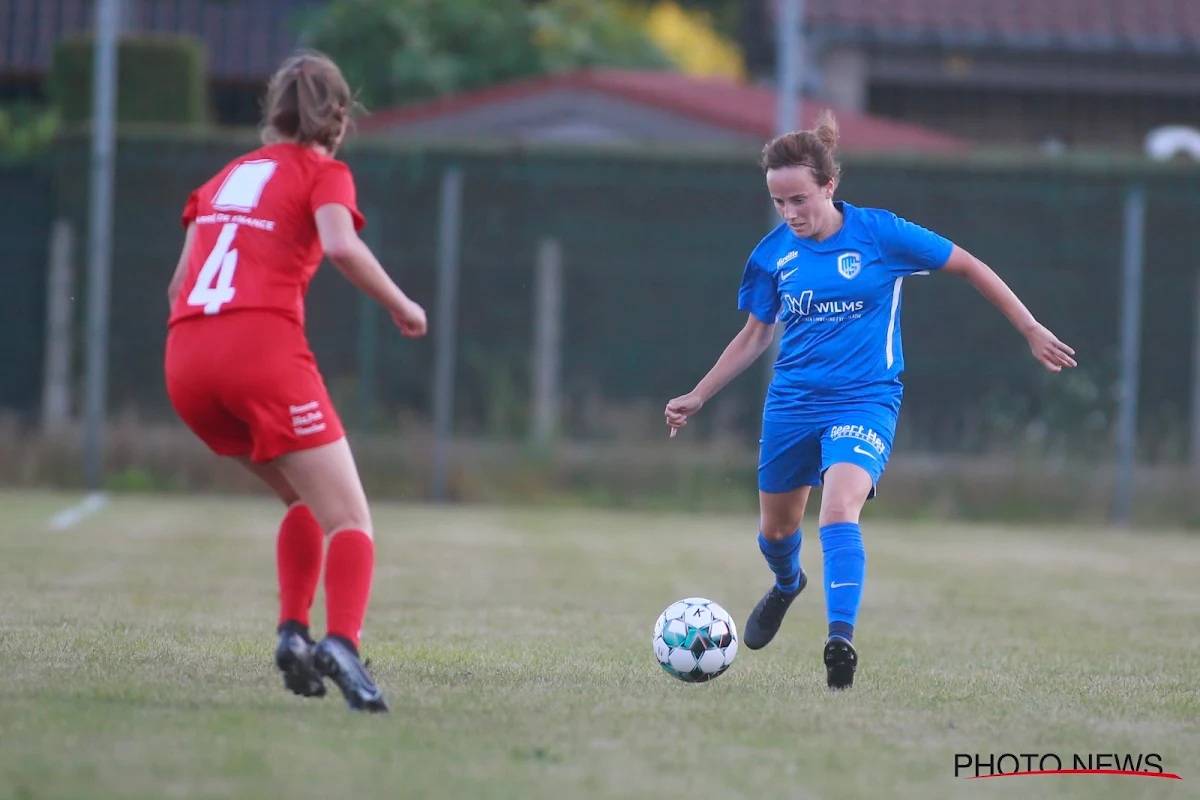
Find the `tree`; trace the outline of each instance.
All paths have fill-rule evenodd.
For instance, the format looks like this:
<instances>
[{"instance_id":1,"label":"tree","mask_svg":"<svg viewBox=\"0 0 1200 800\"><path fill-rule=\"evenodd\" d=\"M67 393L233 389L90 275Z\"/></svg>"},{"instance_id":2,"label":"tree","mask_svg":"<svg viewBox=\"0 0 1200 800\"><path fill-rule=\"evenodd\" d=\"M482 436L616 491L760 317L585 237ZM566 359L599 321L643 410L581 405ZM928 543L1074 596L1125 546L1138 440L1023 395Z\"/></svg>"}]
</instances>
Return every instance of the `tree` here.
<instances>
[{"instance_id":1,"label":"tree","mask_svg":"<svg viewBox=\"0 0 1200 800\"><path fill-rule=\"evenodd\" d=\"M675 0L679 7L689 15L697 15L705 17L710 21L715 31L723 37L737 38L746 0ZM660 5L662 0L625 0L631 4L649 7Z\"/></svg>"},{"instance_id":2,"label":"tree","mask_svg":"<svg viewBox=\"0 0 1200 800\"><path fill-rule=\"evenodd\" d=\"M531 15L535 31L535 41L541 54L543 67L548 73L595 66L664 69L674 66L673 61L649 36L643 26L642 16L614 3L601 0L548 0L532 8Z\"/></svg>"},{"instance_id":3,"label":"tree","mask_svg":"<svg viewBox=\"0 0 1200 800\"><path fill-rule=\"evenodd\" d=\"M304 16L300 27L309 44L336 59L352 86L358 88L360 101L369 108L389 106L450 93L534 74L541 70L540 55L533 43L531 20L522 0L336 0Z\"/></svg>"},{"instance_id":4,"label":"tree","mask_svg":"<svg viewBox=\"0 0 1200 800\"><path fill-rule=\"evenodd\" d=\"M538 74L595 66L668 69L674 63L645 32L642 16L610 0L336 0L311 10L300 18L300 32L309 45L335 58L368 109L397 105Z\"/></svg>"},{"instance_id":5,"label":"tree","mask_svg":"<svg viewBox=\"0 0 1200 800\"><path fill-rule=\"evenodd\" d=\"M674 0L660 0L648 9L644 26L651 38L688 74L703 76L715 75L738 79L746 77L742 56L736 43L715 29L711 14L705 10L687 10Z\"/></svg>"},{"instance_id":6,"label":"tree","mask_svg":"<svg viewBox=\"0 0 1200 800\"><path fill-rule=\"evenodd\" d=\"M0 106L0 158L28 158L47 150L52 145L60 126L60 115L56 110L40 108L28 103L18 103L6 107Z\"/></svg>"}]
</instances>

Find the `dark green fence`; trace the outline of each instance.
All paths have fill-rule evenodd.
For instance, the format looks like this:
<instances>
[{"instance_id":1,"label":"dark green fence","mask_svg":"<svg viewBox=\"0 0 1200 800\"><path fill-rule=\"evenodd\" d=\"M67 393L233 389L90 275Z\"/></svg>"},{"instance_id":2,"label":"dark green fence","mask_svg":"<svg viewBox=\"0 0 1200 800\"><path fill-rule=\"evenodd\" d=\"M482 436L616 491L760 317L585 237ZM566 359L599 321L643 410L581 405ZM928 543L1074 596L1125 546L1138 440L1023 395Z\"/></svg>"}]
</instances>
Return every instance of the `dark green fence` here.
<instances>
[{"instance_id":1,"label":"dark green fence","mask_svg":"<svg viewBox=\"0 0 1200 800\"><path fill-rule=\"evenodd\" d=\"M438 187L443 170L453 163L464 170L464 195L456 427L464 433L518 436L527 431L535 253L540 236L560 239L565 263L564 428L573 437L619 436L624 405L655 416L668 398L690 389L745 320L735 305L742 264L768 225L769 205L753 152L698 154L493 149L457 150L360 143L344 154L356 174L373 244L394 276L432 312L435 306ZM979 451L1044 423L1048 442L1080 454L1109 451L1116 396L1123 197L1128 185L1141 182L1148 194L1141 406L1142 443L1149 455L1182 455L1187 436L1196 283L1200 270L1200 171L1188 167L1043 160L917 161L863 157L846 159L840 196L858 205L884 207L952 238L996 268L1042 320L1078 351L1079 371L1050 377L1032 359L1023 340L968 285L947 276L906 281L902 322L908 367L901 435L912 448ZM114 243L112 405L153 418L170 417L160 371L166 314L165 289L182 240L178 217L187 193L255 140L125 135L120 142ZM385 315L363 316L361 298L327 265L309 290L310 339L350 423L392 428L408 415L430 416L433 340L406 341L392 331ZM57 209L86 231L87 147L81 140L64 144L53 157ZM732 384L697 427L730 424L752 436L762 395L765 366ZM363 368L372 378L369 398L362 395Z\"/></svg>"},{"instance_id":2,"label":"dark green fence","mask_svg":"<svg viewBox=\"0 0 1200 800\"><path fill-rule=\"evenodd\" d=\"M45 267L53 209L53 195L47 173L35 165L0 165L0 377L0 409L16 409L29 419L33 419L40 400L44 327L45 290Z\"/></svg>"}]
</instances>

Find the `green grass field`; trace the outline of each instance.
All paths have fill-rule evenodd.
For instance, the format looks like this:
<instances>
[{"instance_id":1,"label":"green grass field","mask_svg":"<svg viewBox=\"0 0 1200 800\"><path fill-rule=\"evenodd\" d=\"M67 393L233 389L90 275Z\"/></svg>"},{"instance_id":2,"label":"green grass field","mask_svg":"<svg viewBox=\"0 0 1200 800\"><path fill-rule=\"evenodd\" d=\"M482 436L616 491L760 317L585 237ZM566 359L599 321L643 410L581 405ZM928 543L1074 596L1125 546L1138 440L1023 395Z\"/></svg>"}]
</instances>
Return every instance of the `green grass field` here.
<instances>
[{"instance_id":1,"label":"green grass field","mask_svg":"<svg viewBox=\"0 0 1200 800\"><path fill-rule=\"evenodd\" d=\"M675 599L698 594L721 602L740 624L771 579L754 543L754 517L643 515L573 511L376 507L378 568L363 648L394 709L389 716L352 716L336 691L323 700L302 700L285 693L271 663L275 617L274 532L282 510L266 499L122 497L68 530L52 530L47 522L78 496L10 493L0 501L0 798L592 798L996 798L1200 798L1200 537L1174 532L892 524L867 519L868 575L856 641L862 661L855 689L837 695L826 690L820 656L825 623L816 519L807 524L803 560L811 581L774 644L759 653L743 649L727 674L706 685L685 685L667 676L653 659L649 635L658 613ZM1161 753L1163 768L1184 780L1114 776L1026 776L974 781L954 777L955 753ZM314 622L321 631L323 596L319 594Z\"/></svg>"}]
</instances>

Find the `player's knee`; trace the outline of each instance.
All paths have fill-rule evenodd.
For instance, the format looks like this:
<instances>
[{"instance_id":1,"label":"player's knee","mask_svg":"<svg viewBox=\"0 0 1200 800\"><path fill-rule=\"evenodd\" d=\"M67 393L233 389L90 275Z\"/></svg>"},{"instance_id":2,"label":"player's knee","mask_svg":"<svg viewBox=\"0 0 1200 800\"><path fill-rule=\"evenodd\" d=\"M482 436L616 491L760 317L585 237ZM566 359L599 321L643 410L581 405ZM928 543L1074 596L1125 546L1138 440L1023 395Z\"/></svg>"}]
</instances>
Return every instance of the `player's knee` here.
<instances>
[{"instance_id":1,"label":"player's knee","mask_svg":"<svg viewBox=\"0 0 1200 800\"><path fill-rule=\"evenodd\" d=\"M764 539L768 541L780 541L794 534L801 524L801 520L788 517L770 517L764 516L760 521L760 531Z\"/></svg>"},{"instance_id":2,"label":"player's knee","mask_svg":"<svg viewBox=\"0 0 1200 800\"><path fill-rule=\"evenodd\" d=\"M343 530L358 530L372 536L373 529L370 511L366 503L337 496L319 495L307 499L305 503L326 533L330 535Z\"/></svg>"},{"instance_id":3,"label":"player's knee","mask_svg":"<svg viewBox=\"0 0 1200 800\"><path fill-rule=\"evenodd\" d=\"M865 496L860 498L856 492L843 491L826 494L823 500L819 524L823 526L831 524L846 522L857 523L866 500Z\"/></svg>"},{"instance_id":4,"label":"player's knee","mask_svg":"<svg viewBox=\"0 0 1200 800\"><path fill-rule=\"evenodd\" d=\"M328 525L323 526L330 536L344 530L353 530L360 531L373 538L373 525L369 510L346 510L330 515Z\"/></svg>"},{"instance_id":5,"label":"player's knee","mask_svg":"<svg viewBox=\"0 0 1200 800\"><path fill-rule=\"evenodd\" d=\"M373 540L373 530L369 521L364 523L363 522L341 526L331 530L328 534L328 538L332 539L333 536L344 531L354 531L364 533L369 539Z\"/></svg>"},{"instance_id":6,"label":"player's knee","mask_svg":"<svg viewBox=\"0 0 1200 800\"><path fill-rule=\"evenodd\" d=\"M871 474L861 467L853 464L838 463L832 466L826 473L819 522L821 526L843 522L857 523L863 508L874 486L874 480Z\"/></svg>"}]
</instances>

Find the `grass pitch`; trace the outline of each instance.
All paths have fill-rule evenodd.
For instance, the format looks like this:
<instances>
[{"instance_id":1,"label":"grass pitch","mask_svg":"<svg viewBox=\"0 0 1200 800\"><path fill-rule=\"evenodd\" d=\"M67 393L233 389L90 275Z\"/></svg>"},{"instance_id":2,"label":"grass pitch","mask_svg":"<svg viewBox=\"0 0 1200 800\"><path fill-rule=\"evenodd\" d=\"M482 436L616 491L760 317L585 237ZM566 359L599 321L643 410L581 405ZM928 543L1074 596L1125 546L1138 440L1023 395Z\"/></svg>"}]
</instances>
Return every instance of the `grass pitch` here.
<instances>
[{"instance_id":1,"label":"grass pitch","mask_svg":"<svg viewBox=\"0 0 1200 800\"><path fill-rule=\"evenodd\" d=\"M869 571L856 639L862 662L853 691L828 692L820 659L825 623L816 519L806 525L802 560L811 580L773 645L760 652L742 649L729 672L707 685L683 685L660 671L650 649L651 628L661 610L678 598L700 594L722 603L740 624L772 579L754 544L754 517L694 517L543 510L376 508L377 570L363 649L394 710L388 717L350 715L335 688L325 700L303 700L285 693L271 663L275 616L274 535L282 510L268 500L213 498L119 498L67 530L51 530L48 520L79 498L52 494L0 494L0 798L594 798L928 798L1200 798L1200 537L1168 532L1034 529L864 521ZM971 782L954 776L955 753L1055 753L1068 762L1073 753L1160 754L1163 768L1184 780L1090 775L1012 777ZM313 626L323 628L323 596L319 593Z\"/></svg>"}]
</instances>

